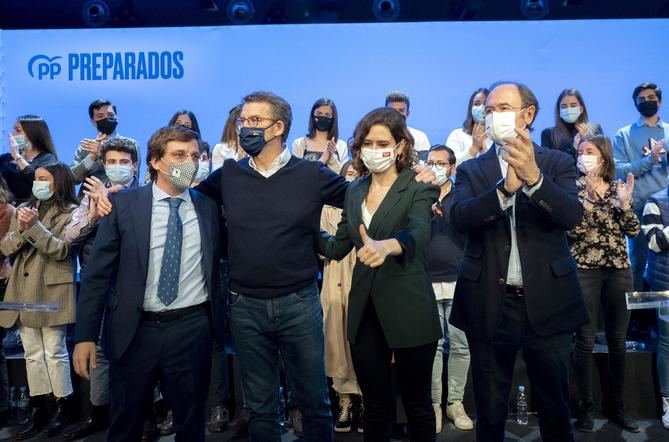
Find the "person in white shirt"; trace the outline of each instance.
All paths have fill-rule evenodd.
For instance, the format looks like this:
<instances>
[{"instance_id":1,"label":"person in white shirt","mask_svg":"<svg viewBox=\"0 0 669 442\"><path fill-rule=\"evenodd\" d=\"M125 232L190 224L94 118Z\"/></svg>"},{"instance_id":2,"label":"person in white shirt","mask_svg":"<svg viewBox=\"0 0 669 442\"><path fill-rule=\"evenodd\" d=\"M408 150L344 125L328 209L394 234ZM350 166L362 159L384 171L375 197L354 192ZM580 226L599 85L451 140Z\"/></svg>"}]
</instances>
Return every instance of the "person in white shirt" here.
<instances>
[{"instance_id":1,"label":"person in white shirt","mask_svg":"<svg viewBox=\"0 0 669 442\"><path fill-rule=\"evenodd\" d=\"M308 132L306 136L296 139L292 145L292 154L297 157L315 161L320 161L339 174L343 164L349 160L348 146L345 141L338 139L338 114L335 102L327 98L321 98L314 103L309 114Z\"/></svg>"},{"instance_id":2,"label":"person in white shirt","mask_svg":"<svg viewBox=\"0 0 669 442\"><path fill-rule=\"evenodd\" d=\"M457 159L457 166L468 159L475 158L479 155L485 153L493 143L485 133L485 119L484 106L489 91L485 88L479 88L474 91L470 97L467 109L467 115L461 128L456 129L451 132L444 144L453 150Z\"/></svg>"},{"instance_id":3,"label":"person in white shirt","mask_svg":"<svg viewBox=\"0 0 669 442\"><path fill-rule=\"evenodd\" d=\"M385 105L387 107L393 108L405 117L405 119L409 117L410 113L410 101L407 95L398 91L392 91L386 96ZM425 161L427 157L427 153L431 146L431 144L426 134L420 130L406 126L414 139L414 150L418 153L420 160Z\"/></svg>"},{"instance_id":4,"label":"person in white shirt","mask_svg":"<svg viewBox=\"0 0 669 442\"><path fill-rule=\"evenodd\" d=\"M226 159L233 159L238 160L246 156L245 152L240 148L238 134L236 128L236 120L239 116L242 107L238 105L233 107L230 111L224 127L220 142L214 146L211 157L212 167L212 172L221 167Z\"/></svg>"}]
</instances>

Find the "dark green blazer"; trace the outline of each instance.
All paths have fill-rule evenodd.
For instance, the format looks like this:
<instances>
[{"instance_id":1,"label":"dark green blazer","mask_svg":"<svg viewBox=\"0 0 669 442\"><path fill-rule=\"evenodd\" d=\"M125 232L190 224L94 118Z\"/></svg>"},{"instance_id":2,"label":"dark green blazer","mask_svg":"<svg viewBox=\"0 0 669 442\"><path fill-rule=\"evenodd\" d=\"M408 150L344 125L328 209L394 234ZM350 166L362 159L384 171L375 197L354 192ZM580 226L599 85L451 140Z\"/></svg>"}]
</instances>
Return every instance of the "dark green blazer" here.
<instances>
[{"instance_id":1,"label":"dark green blazer","mask_svg":"<svg viewBox=\"0 0 669 442\"><path fill-rule=\"evenodd\" d=\"M414 171L406 169L401 172L375 213L367 230L370 238L376 240L397 239L402 246L403 254L398 256L388 256L383 264L376 268L371 268L357 261L353 271L348 308L348 338L350 342L356 342L357 333L366 307L371 297L389 348L408 348L435 342L442 337L437 307L426 262L426 252L431 233L431 205L438 200L439 187L416 182ZM321 254L332 259L341 260L354 248L359 249L363 246L359 233L359 226L363 223L361 205L368 192L371 181L371 175L352 182L347 191L341 221L334 236L322 231L319 245Z\"/></svg>"}]
</instances>

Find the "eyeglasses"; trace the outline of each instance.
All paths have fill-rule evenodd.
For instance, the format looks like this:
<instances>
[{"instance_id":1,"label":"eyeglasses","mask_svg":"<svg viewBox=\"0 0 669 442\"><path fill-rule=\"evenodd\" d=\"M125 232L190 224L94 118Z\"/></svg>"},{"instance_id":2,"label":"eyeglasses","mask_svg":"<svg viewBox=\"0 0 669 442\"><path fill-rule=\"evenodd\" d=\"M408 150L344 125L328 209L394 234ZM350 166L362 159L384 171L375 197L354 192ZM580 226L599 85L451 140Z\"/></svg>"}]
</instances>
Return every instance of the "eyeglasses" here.
<instances>
[{"instance_id":1,"label":"eyeglasses","mask_svg":"<svg viewBox=\"0 0 669 442\"><path fill-rule=\"evenodd\" d=\"M485 114L488 115L492 113L493 112L500 112L521 111L522 111L528 108L524 108L514 107L509 105L501 105L497 107L492 106L488 107L487 105L485 108Z\"/></svg>"},{"instance_id":2,"label":"eyeglasses","mask_svg":"<svg viewBox=\"0 0 669 442\"><path fill-rule=\"evenodd\" d=\"M431 167L435 166L435 165L439 167L448 167L451 165L448 163L444 162L440 162L428 161L427 163L426 161L426 166Z\"/></svg>"},{"instance_id":3,"label":"eyeglasses","mask_svg":"<svg viewBox=\"0 0 669 442\"><path fill-rule=\"evenodd\" d=\"M242 127L246 127L257 128L261 121L272 121L277 122L274 119L265 117L253 116L248 118L242 118L240 117L235 120L235 124L238 132Z\"/></svg>"}]
</instances>

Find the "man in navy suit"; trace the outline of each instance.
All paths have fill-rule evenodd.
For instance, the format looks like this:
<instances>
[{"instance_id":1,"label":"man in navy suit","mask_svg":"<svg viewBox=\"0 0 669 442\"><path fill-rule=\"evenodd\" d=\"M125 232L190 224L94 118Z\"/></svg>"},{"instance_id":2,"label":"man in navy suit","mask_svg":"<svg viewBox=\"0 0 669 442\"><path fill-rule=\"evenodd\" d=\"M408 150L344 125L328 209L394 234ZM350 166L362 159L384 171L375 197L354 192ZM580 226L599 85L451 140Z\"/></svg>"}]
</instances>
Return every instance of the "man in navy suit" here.
<instances>
[{"instance_id":1,"label":"man in navy suit","mask_svg":"<svg viewBox=\"0 0 669 442\"><path fill-rule=\"evenodd\" d=\"M189 188L199 165L199 136L189 129L174 126L159 129L148 142L148 155L152 184L112 195L113 210L101 222L89 263L81 284L76 325L74 363L76 372L88 379L90 366L95 367L95 347L104 311L103 345L110 364L111 400L110 406L111 422L108 438L114 441L135 441L141 439L144 410L156 382L160 381L174 414L177 441L203 441L204 437L213 330L216 339L222 339L223 308L219 285L219 210L216 202Z\"/></svg>"},{"instance_id":2,"label":"man in navy suit","mask_svg":"<svg viewBox=\"0 0 669 442\"><path fill-rule=\"evenodd\" d=\"M487 153L460 166L454 192L451 220L456 229L467 234L465 250L460 266L450 320L453 325L465 331L470 346L473 383L477 408L477 441L502 441L516 353L522 348L531 384L531 394L538 409L541 435L544 441L573 441L568 403L569 363L572 332L589 320L576 273L576 264L567 245L566 231L575 227L582 217L583 210L577 196L576 173L572 158L562 152L542 148L531 142L529 130L538 110L538 102L531 90L522 84L506 82L493 85L486 101L486 133L496 144Z\"/></svg>"}]
</instances>

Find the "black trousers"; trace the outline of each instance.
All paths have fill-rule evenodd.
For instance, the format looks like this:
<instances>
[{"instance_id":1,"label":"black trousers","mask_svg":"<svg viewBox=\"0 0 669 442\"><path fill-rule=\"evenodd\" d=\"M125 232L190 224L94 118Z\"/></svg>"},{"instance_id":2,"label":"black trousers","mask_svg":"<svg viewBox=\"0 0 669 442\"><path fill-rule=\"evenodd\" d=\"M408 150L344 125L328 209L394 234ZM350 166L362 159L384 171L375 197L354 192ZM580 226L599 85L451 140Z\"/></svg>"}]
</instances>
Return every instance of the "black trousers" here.
<instances>
[{"instance_id":1,"label":"black trousers","mask_svg":"<svg viewBox=\"0 0 669 442\"><path fill-rule=\"evenodd\" d=\"M579 329L576 334L576 343L574 355L575 367L575 374L581 400L585 402L593 402L593 351L597 329L599 313L603 314L606 338L608 346L608 360L611 377L612 396L617 407L623 408L624 385L627 331L631 312L627 310L625 292L633 290L632 275L630 269L579 269L578 273L584 297L590 318L590 322Z\"/></svg>"},{"instance_id":2,"label":"black trousers","mask_svg":"<svg viewBox=\"0 0 669 442\"><path fill-rule=\"evenodd\" d=\"M574 441L570 421L569 398L569 369L572 333L568 333L547 337L537 336L528 324L524 297L508 293L505 298L499 326L496 334L491 341L481 340L472 335L467 335L471 357L472 378L477 409L476 433L477 441L486 442L503 441L515 360L518 351L522 348L523 356L526 363L531 387L530 393L538 409L541 436L543 441Z\"/></svg>"},{"instance_id":3,"label":"black trousers","mask_svg":"<svg viewBox=\"0 0 669 442\"><path fill-rule=\"evenodd\" d=\"M141 440L144 415L144 411L150 403L154 386L159 381L173 412L177 442L204 441L206 414L206 406L211 366L212 336L207 309L201 309L173 321L158 323L142 320L128 350L119 360L110 362L111 399L110 404L111 423L107 440L117 442L124 441L133 442Z\"/></svg>"},{"instance_id":4,"label":"black trousers","mask_svg":"<svg viewBox=\"0 0 669 442\"><path fill-rule=\"evenodd\" d=\"M385 442L391 440L391 428L395 405L395 399L392 389L391 362L394 355L397 377L406 414L408 418L409 436L412 442L435 441L435 419L431 396L431 381L432 367L437 342L410 348L391 349L388 345L371 300L366 309L357 337L357 341L351 344L351 355L358 382L360 386L364 403L365 414L364 419L364 441L369 442Z\"/></svg>"}]
</instances>

